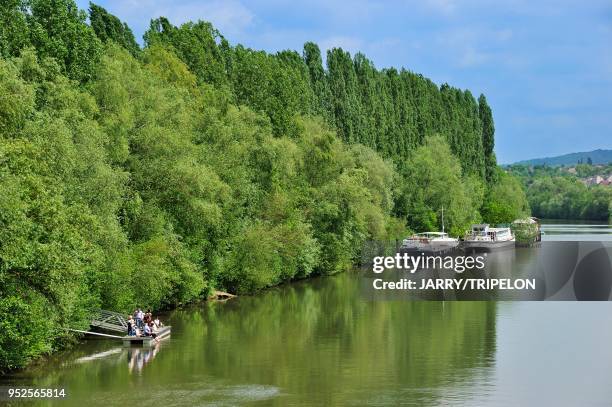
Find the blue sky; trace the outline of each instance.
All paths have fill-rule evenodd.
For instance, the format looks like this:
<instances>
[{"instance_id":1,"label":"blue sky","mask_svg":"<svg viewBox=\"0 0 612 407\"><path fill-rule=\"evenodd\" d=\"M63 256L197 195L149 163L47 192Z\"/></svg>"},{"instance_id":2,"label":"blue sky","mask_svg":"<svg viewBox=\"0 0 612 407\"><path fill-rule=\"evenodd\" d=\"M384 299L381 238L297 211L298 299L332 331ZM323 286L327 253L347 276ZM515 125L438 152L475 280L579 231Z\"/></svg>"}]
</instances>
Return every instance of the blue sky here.
<instances>
[{"instance_id":1,"label":"blue sky","mask_svg":"<svg viewBox=\"0 0 612 407\"><path fill-rule=\"evenodd\" d=\"M569 1L565 0L548 1L520 0L496 1L470 0L373 1L369 0L251 1L227 0L99 0L99 4L129 24L140 41L150 19L162 15L168 17L174 24L200 19L211 21L231 42L272 52L284 49L301 50L304 42L315 41L324 49L339 46L352 52L363 51L379 69L390 66L403 67L422 74L437 82L470 89L474 94L485 93L493 109L496 128L496 151L500 164L523 159L612 147L612 3L608 0ZM89 1L77 0L80 8L87 8Z\"/></svg>"}]
</instances>

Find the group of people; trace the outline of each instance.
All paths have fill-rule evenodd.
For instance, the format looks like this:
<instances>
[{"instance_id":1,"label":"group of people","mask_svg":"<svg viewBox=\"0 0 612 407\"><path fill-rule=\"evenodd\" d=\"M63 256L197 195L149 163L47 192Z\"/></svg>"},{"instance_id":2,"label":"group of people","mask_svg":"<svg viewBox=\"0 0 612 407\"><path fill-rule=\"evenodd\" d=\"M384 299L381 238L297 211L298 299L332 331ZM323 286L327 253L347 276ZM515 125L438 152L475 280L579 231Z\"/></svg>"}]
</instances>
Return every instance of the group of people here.
<instances>
[{"instance_id":1,"label":"group of people","mask_svg":"<svg viewBox=\"0 0 612 407\"><path fill-rule=\"evenodd\" d=\"M139 308L134 311L133 315L128 316L127 326L128 336L140 336L138 337L149 336L155 338L157 337L159 330L163 325L157 317L154 319L149 308L145 313Z\"/></svg>"}]
</instances>

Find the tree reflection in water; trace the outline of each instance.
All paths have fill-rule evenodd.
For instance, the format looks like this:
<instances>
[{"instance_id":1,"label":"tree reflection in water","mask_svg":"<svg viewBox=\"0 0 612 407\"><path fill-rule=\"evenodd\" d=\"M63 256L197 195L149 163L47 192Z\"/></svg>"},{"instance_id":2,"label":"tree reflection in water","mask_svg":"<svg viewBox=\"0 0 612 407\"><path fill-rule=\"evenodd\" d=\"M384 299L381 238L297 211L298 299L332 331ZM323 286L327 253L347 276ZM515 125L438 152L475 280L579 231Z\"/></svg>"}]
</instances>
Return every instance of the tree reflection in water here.
<instances>
[{"instance_id":1,"label":"tree reflection in water","mask_svg":"<svg viewBox=\"0 0 612 407\"><path fill-rule=\"evenodd\" d=\"M203 303L172 312L164 317L173 327L172 339L152 348L127 348L119 354L120 364L111 356L87 363L62 365L51 363L37 371L30 370L17 381L43 387L66 387L71 393L65 405L129 405L141 402L144 397L170 406L179 398L184 405L221 404L234 405L265 401L266 405L327 405L436 404L452 396L458 401L492 389L490 382L495 376L497 304L493 302L369 301L362 298L358 274L348 273L286 285L252 296L243 296L224 303ZM110 343L99 341L86 344L62 356L73 361L86 350L108 351Z\"/></svg>"}]
</instances>

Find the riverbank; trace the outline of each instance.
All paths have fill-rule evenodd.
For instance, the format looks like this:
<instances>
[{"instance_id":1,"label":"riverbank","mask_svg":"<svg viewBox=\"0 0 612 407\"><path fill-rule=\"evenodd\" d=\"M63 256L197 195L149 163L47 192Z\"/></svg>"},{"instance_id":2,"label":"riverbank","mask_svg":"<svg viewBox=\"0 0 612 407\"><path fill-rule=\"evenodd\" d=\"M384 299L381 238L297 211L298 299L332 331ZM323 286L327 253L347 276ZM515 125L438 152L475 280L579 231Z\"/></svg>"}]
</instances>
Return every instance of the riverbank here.
<instances>
[{"instance_id":1,"label":"riverbank","mask_svg":"<svg viewBox=\"0 0 612 407\"><path fill-rule=\"evenodd\" d=\"M450 399L461 405L536 404L563 404L569 400L584 404L604 404L609 396L605 372L612 362L612 355L602 351L598 343L612 340L610 328L608 303L540 303L363 301L357 273L343 273L335 276L305 280L277 287L254 296L244 296L228 302L195 304L168 313L163 318L173 325L173 338L154 349L119 349L107 341L93 340L69 351L54 355L44 364L0 379L0 385L64 388L68 395L61 405L76 406L86 403L91 406L130 405L144 399L159 403L193 405L210 403L239 404L258 403L275 406L306 404L330 405L375 404L397 404L408 399L420 404L439 404ZM588 382L577 387L573 386L587 371L595 374Z\"/></svg>"},{"instance_id":2,"label":"riverbank","mask_svg":"<svg viewBox=\"0 0 612 407\"><path fill-rule=\"evenodd\" d=\"M240 295L313 275L332 274L350 269L365 241L402 238L407 230L440 230L439 211L444 206L447 229L457 235L483 216L517 218L524 210L524 193L510 177L499 173L495 159L493 113L485 96L447 85L437 86L422 75L403 69L379 70L369 63L356 70L366 60L335 47L324 59L318 46L310 41L300 50L269 53L230 43L208 21L175 25L166 18L153 17L141 48L127 25L102 7L92 5L82 13L72 0L51 3L36 0L12 2L0 16L0 26L13 27L14 35L1 39L0 82L4 113L0 115L0 252L0 370L11 369L62 346L66 339L65 328L87 329L90 308L129 311L140 305L161 309L195 301L214 286ZM401 105L402 116L387 108ZM376 120L363 120L367 112L377 115ZM486 198L486 213L478 213Z\"/></svg>"}]
</instances>

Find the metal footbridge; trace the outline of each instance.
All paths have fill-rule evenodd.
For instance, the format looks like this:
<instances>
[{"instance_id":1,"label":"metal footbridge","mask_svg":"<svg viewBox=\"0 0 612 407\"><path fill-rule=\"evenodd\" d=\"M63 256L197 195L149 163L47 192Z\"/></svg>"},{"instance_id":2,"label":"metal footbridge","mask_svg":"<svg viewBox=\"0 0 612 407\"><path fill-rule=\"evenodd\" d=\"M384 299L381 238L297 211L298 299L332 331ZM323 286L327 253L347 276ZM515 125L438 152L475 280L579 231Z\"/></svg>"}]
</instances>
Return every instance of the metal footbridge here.
<instances>
[{"instance_id":1,"label":"metal footbridge","mask_svg":"<svg viewBox=\"0 0 612 407\"><path fill-rule=\"evenodd\" d=\"M109 331L127 333L127 322L125 318L124 314L119 313L111 311L103 310L99 310L94 316L90 324L93 327L95 327Z\"/></svg>"}]
</instances>

